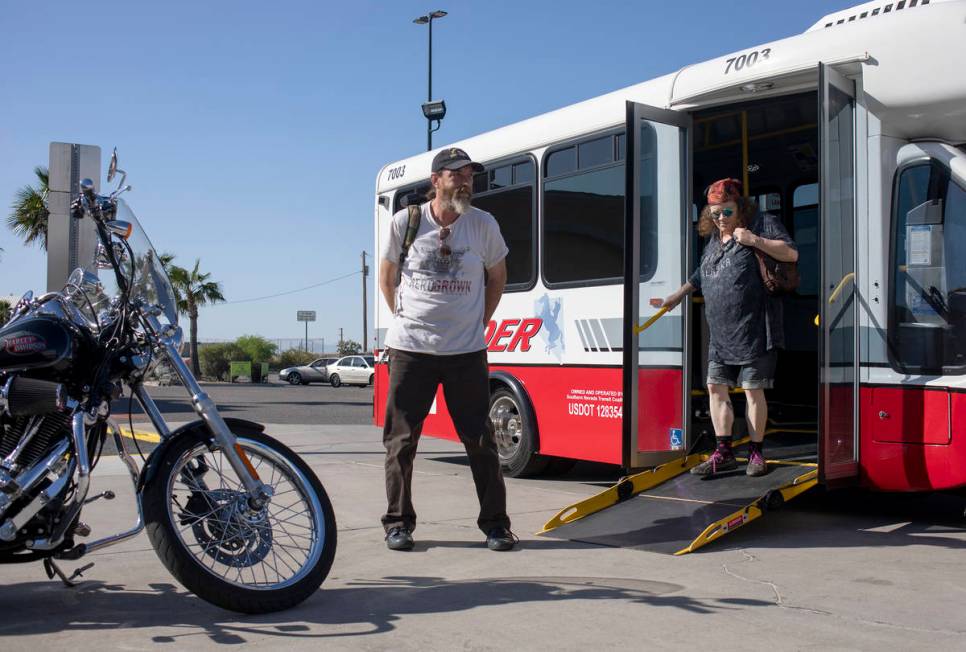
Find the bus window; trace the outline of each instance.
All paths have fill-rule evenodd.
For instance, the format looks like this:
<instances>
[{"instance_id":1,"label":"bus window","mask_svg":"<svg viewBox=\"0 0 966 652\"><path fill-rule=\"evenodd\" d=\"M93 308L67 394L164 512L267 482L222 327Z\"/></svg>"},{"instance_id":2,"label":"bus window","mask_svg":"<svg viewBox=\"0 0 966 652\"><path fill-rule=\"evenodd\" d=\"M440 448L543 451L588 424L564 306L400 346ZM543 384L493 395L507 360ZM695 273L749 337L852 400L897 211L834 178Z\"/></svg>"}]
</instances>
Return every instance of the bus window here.
<instances>
[{"instance_id":1,"label":"bus window","mask_svg":"<svg viewBox=\"0 0 966 652\"><path fill-rule=\"evenodd\" d=\"M548 154L544 187L543 275L548 285L558 284L600 282L618 282L623 276L623 228L625 175L623 163L614 164L612 148L609 165L586 171L576 171L576 146ZM569 169L562 162L570 163L572 154L573 168Z\"/></svg>"},{"instance_id":2,"label":"bus window","mask_svg":"<svg viewBox=\"0 0 966 652\"><path fill-rule=\"evenodd\" d=\"M898 372L959 375L966 373L966 258L959 253L966 242L966 191L950 178L948 170L936 161L912 165L900 172L895 190L892 246L892 291L890 295L889 326L890 356Z\"/></svg>"},{"instance_id":3,"label":"bus window","mask_svg":"<svg viewBox=\"0 0 966 652\"><path fill-rule=\"evenodd\" d=\"M475 175L473 205L492 214L496 219L509 250L506 261L507 267L507 281L506 292L521 291L531 288L535 282L535 248L534 192L535 162L530 158L522 161L514 161L506 164L488 165L486 171Z\"/></svg>"},{"instance_id":4,"label":"bus window","mask_svg":"<svg viewBox=\"0 0 966 652\"><path fill-rule=\"evenodd\" d=\"M426 197L432 187L428 180L418 184L397 190L394 200L393 207L393 215L409 205L410 201L420 203L426 201Z\"/></svg>"},{"instance_id":5,"label":"bus window","mask_svg":"<svg viewBox=\"0 0 966 652\"><path fill-rule=\"evenodd\" d=\"M819 274L818 261L818 183L811 183L797 186L793 193L792 226L792 236L799 250L798 266L800 274L800 284L797 290L799 295L808 296L818 295Z\"/></svg>"},{"instance_id":6,"label":"bus window","mask_svg":"<svg viewBox=\"0 0 966 652\"><path fill-rule=\"evenodd\" d=\"M623 250L625 170L623 160L623 133L616 133L601 137L596 137L550 152L547 156L544 174L543 275L547 285L574 284L578 285L616 283L623 279ZM653 208L656 167L653 163L655 142L654 134L648 133L642 138L641 169L642 216L641 261L642 282L653 275L656 262L656 220Z\"/></svg>"}]
</instances>

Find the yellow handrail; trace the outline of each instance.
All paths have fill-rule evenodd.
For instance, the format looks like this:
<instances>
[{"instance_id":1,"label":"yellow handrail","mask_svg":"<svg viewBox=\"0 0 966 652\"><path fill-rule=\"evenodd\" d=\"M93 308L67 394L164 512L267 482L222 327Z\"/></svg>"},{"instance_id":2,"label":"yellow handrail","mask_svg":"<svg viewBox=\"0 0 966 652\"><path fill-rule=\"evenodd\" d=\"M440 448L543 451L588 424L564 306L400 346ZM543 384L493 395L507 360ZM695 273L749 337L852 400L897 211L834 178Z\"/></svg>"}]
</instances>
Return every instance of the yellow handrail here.
<instances>
[{"instance_id":1,"label":"yellow handrail","mask_svg":"<svg viewBox=\"0 0 966 652\"><path fill-rule=\"evenodd\" d=\"M666 313L669 311L669 306L664 306L656 314L651 317L642 325L636 325L633 327L635 335L638 335L648 328Z\"/></svg>"},{"instance_id":2,"label":"yellow handrail","mask_svg":"<svg viewBox=\"0 0 966 652\"><path fill-rule=\"evenodd\" d=\"M838 297L847 282L853 280L855 276L855 272L850 272L843 277L832 293L829 297L828 303L830 304L834 302Z\"/></svg>"},{"instance_id":3,"label":"yellow handrail","mask_svg":"<svg viewBox=\"0 0 966 652\"><path fill-rule=\"evenodd\" d=\"M838 297L847 282L854 280L855 272L850 272L843 277L830 295L828 301L831 305ZM816 315L814 322L816 327L820 326L820 316Z\"/></svg>"}]
</instances>

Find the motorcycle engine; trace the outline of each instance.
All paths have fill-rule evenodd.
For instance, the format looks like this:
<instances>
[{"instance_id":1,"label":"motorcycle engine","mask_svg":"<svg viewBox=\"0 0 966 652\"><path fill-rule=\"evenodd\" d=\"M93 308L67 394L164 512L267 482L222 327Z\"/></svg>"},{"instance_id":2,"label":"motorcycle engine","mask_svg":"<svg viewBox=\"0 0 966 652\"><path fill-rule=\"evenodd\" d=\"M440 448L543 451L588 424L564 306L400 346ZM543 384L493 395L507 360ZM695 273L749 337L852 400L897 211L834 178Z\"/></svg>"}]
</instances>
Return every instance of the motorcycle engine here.
<instances>
[{"instance_id":1,"label":"motorcycle engine","mask_svg":"<svg viewBox=\"0 0 966 652\"><path fill-rule=\"evenodd\" d=\"M4 415L0 430L0 464L9 472L16 473L31 467L45 456L56 442L63 438L65 432L70 432L71 414L63 412L52 412L45 415L33 416L14 416ZM15 450L17 454L8 459Z\"/></svg>"}]
</instances>

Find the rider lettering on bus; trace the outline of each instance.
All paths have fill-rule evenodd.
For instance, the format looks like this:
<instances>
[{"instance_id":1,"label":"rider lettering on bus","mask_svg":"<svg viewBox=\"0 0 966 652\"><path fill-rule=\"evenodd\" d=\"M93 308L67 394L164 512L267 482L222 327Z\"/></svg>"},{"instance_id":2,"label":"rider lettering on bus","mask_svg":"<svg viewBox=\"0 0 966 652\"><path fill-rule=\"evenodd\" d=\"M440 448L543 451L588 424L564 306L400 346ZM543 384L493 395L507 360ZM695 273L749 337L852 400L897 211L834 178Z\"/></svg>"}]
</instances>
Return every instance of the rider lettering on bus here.
<instances>
[{"instance_id":1,"label":"rider lettering on bus","mask_svg":"<svg viewBox=\"0 0 966 652\"><path fill-rule=\"evenodd\" d=\"M497 324L496 320L491 320L486 326L486 336L487 350L491 352L520 351L526 352L530 350L531 346L530 340L539 332L543 325L543 320L536 318L528 318L524 319L506 319Z\"/></svg>"}]
</instances>

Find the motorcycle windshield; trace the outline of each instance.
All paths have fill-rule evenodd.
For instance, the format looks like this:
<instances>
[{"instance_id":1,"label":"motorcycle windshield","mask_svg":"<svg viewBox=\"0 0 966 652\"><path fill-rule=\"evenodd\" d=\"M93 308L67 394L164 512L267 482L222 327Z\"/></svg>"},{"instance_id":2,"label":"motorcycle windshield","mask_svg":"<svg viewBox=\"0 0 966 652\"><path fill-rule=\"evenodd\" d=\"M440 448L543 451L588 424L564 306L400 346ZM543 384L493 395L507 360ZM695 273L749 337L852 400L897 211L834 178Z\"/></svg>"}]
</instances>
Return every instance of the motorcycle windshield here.
<instances>
[{"instance_id":1,"label":"motorcycle windshield","mask_svg":"<svg viewBox=\"0 0 966 652\"><path fill-rule=\"evenodd\" d=\"M131 279L131 299L140 299L145 304L159 306L162 310L161 320L177 326L178 316L175 294L168 276L160 259L133 211L123 200L119 199L117 203L116 219L128 222L133 226L127 241L134 255L133 261L126 258L122 260L121 265L125 278Z\"/></svg>"}]
</instances>

